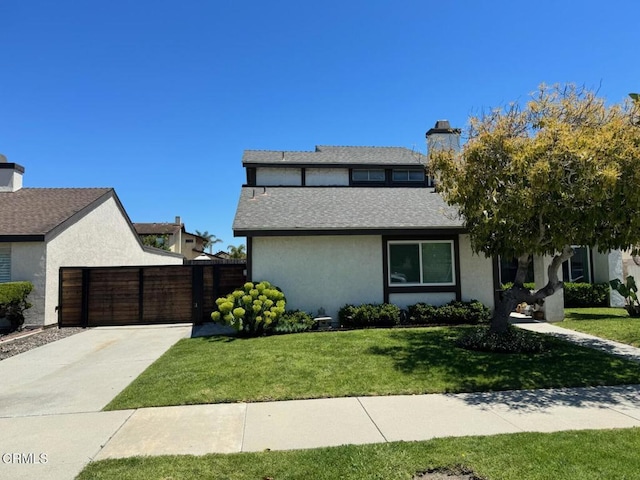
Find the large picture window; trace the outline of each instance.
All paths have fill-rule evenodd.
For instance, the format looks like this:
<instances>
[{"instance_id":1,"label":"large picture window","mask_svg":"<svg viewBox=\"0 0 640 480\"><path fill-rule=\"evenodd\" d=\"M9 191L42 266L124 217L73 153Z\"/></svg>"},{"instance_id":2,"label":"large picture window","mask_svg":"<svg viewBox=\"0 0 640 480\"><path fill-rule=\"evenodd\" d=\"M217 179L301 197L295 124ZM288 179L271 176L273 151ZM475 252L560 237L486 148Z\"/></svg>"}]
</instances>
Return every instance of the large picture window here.
<instances>
[{"instance_id":1,"label":"large picture window","mask_svg":"<svg viewBox=\"0 0 640 480\"><path fill-rule=\"evenodd\" d=\"M434 240L432 241L405 241L389 242L388 247L389 277L389 284L394 286L413 285L455 285L454 248L452 240Z\"/></svg>"}]
</instances>

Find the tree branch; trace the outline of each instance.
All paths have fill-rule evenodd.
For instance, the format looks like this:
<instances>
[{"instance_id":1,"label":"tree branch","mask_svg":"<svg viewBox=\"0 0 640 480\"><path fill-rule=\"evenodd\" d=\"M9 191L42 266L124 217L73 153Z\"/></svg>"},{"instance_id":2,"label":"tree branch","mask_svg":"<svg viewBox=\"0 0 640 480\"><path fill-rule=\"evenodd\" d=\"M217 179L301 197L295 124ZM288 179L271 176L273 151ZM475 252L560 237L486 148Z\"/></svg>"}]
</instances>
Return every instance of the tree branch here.
<instances>
[{"instance_id":1,"label":"tree branch","mask_svg":"<svg viewBox=\"0 0 640 480\"><path fill-rule=\"evenodd\" d=\"M516 274L514 281L514 287L523 288L523 284L526 278L526 276L530 262L530 254L523 254L518 257L518 266Z\"/></svg>"}]
</instances>

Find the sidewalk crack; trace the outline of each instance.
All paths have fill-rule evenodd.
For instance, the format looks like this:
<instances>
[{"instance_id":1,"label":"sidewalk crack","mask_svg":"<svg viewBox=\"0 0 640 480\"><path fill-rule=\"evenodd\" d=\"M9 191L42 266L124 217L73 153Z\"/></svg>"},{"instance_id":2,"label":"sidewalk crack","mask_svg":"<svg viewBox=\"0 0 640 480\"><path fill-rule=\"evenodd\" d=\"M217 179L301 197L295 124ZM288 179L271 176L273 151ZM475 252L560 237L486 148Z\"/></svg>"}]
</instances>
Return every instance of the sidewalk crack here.
<instances>
[{"instance_id":1,"label":"sidewalk crack","mask_svg":"<svg viewBox=\"0 0 640 480\"><path fill-rule=\"evenodd\" d=\"M384 441L388 443L389 441L373 419L362 402L360 397L356 397L356 399L371 422L374 425L376 429L380 434Z\"/></svg>"}]
</instances>

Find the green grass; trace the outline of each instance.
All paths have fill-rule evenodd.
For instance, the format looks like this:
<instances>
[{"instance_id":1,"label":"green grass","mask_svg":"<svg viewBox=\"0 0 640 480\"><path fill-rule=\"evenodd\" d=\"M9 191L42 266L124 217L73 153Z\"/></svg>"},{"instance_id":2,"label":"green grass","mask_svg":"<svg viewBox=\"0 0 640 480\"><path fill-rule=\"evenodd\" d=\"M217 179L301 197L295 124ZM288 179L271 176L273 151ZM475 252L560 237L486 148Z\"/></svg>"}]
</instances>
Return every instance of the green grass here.
<instances>
[{"instance_id":1,"label":"green grass","mask_svg":"<svg viewBox=\"0 0 640 480\"><path fill-rule=\"evenodd\" d=\"M247 453L224 455L144 457L100 461L89 464L77 478L82 480L182 479L249 480L272 479L357 480L368 479L392 480L399 479L410 480L415 473L438 467L463 466L474 471L476 475L489 480L539 480L640 479L640 428L618 430L576 431L553 433L524 433L482 437L444 438L424 442L392 443L358 446L347 446L298 451Z\"/></svg>"},{"instance_id":2,"label":"green grass","mask_svg":"<svg viewBox=\"0 0 640 480\"><path fill-rule=\"evenodd\" d=\"M640 365L595 351L550 338L551 350L542 354L501 354L474 352L455 347L454 342L464 332L465 328L413 328L365 330L287 335L246 339L223 337L184 339L175 345L142 374L107 406L107 410L171 405L377 395L484 391L640 383Z\"/></svg>"},{"instance_id":3,"label":"green grass","mask_svg":"<svg viewBox=\"0 0 640 480\"><path fill-rule=\"evenodd\" d=\"M630 318L625 310L621 308L569 308L565 310L565 320L557 325L559 326L570 329L631 345L636 347L640 347L640 318Z\"/></svg>"}]
</instances>

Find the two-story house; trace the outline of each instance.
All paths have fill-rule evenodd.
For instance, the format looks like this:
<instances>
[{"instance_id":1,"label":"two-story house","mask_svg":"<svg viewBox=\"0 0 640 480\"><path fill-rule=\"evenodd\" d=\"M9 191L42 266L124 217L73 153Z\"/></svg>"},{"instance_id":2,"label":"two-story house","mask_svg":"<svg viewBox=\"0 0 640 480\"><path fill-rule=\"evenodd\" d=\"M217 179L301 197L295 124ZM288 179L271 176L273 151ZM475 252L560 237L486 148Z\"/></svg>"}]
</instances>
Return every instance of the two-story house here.
<instances>
[{"instance_id":1,"label":"two-story house","mask_svg":"<svg viewBox=\"0 0 640 480\"><path fill-rule=\"evenodd\" d=\"M233 227L235 236L247 236L248 278L256 280L265 279L282 288L288 300L288 307L302 309L315 314L320 308L335 319L338 309L346 304L391 302L402 307L418 302L442 304L454 299L476 299L493 308L498 279L496 262L472 253L469 240L455 209L447 205L433 187L433 182L425 171L426 155L405 148L391 147L351 147L317 146L315 151L246 151L242 157L248 180L242 190ZM448 122L440 122L426 134L430 142L459 143L459 130L450 128Z\"/></svg>"}]
</instances>

